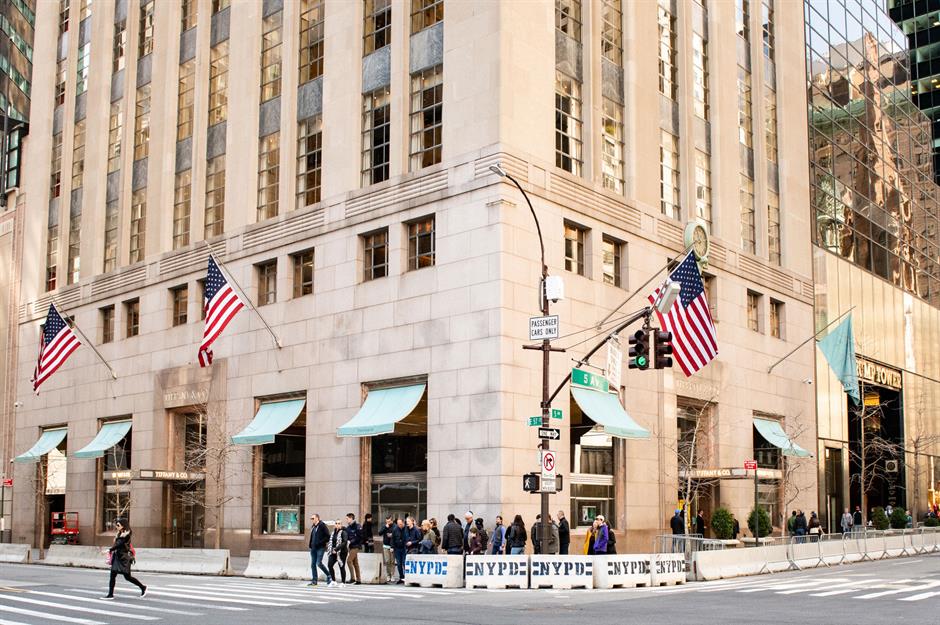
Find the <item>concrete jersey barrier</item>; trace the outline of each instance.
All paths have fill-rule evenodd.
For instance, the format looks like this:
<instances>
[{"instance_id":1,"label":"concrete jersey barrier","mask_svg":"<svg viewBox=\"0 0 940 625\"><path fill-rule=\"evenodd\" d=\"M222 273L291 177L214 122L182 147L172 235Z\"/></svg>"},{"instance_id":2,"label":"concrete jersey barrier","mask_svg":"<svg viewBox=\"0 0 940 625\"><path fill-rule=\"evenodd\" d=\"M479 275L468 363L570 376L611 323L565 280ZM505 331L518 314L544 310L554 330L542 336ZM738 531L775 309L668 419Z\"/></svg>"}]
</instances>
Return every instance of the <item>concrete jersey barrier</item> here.
<instances>
[{"instance_id":1,"label":"concrete jersey barrier","mask_svg":"<svg viewBox=\"0 0 940 625\"><path fill-rule=\"evenodd\" d=\"M593 570L593 582L594 588L604 589L617 588L630 588L640 586L649 586L651 582L650 570L651 554L619 554L617 555L595 556Z\"/></svg>"},{"instance_id":2,"label":"concrete jersey barrier","mask_svg":"<svg viewBox=\"0 0 940 625\"><path fill-rule=\"evenodd\" d=\"M31 546L28 544L22 544L16 543L8 544L0 543L0 563L29 563L31 559Z\"/></svg>"},{"instance_id":3,"label":"concrete jersey barrier","mask_svg":"<svg viewBox=\"0 0 940 625\"><path fill-rule=\"evenodd\" d=\"M424 587L460 588L464 587L463 555L430 555L410 554L406 557L404 566L405 574L405 584L410 586L414 585Z\"/></svg>"},{"instance_id":4,"label":"concrete jersey barrier","mask_svg":"<svg viewBox=\"0 0 940 625\"><path fill-rule=\"evenodd\" d=\"M678 584L684 584L686 581L685 558L684 554L669 554L662 553L651 555L650 569L651 585L656 586Z\"/></svg>"},{"instance_id":5,"label":"concrete jersey barrier","mask_svg":"<svg viewBox=\"0 0 940 625\"><path fill-rule=\"evenodd\" d=\"M132 569L143 572L156 572L210 575L224 575L229 573L230 554L229 550L199 549L180 549L136 548L136 562ZM50 565L105 569L110 567L107 561L108 547L65 545L51 545L42 563Z\"/></svg>"},{"instance_id":6,"label":"concrete jersey barrier","mask_svg":"<svg viewBox=\"0 0 940 625\"><path fill-rule=\"evenodd\" d=\"M108 547L73 545L57 545L53 544L46 550L45 557L42 563L47 565L102 569L109 568L107 557Z\"/></svg>"},{"instance_id":7,"label":"concrete jersey barrier","mask_svg":"<svg viewBox=\"0 0 940 625\"><path fill-rule=\"evenodd\" d=\"M497 589L516 588L525 589L529 587L529 557L525 555L471 555L466 557L465 568L465 582L467 588L480 588Z\"/></svg>"},{"instance_id":8,"label":"concrete jersey barrier","mask_svg":"<svg viewBox=\"0 0 940 625\"><path fill-rule=\"evenodd\" d=\"M252 550L249 554L249 562L243 576L257 578L311 580L311 556L309 551L290 551ZM362 583L369 584L377 584L384 582L384 570L381 553L360 553L358 557ZM325 576L322 571L318 569L318 581L325 581ZM348 582L352 577L347 565L346 578ZM323 564L327 565L327 557L323 558Z\"/></svg>"},{"instance_id":9,"label":"concrete jersey barrier","mask_svg":"<svg viewBox=\"0 0 940 625\"><path fill-rule=\"evenodd\" d=\"M589 589L593 588L595 556L573 555L562 556L550 555L532 555L530 559L530 588L546 588L565 589L580 588Z\"/></svg>"}]
</instances>

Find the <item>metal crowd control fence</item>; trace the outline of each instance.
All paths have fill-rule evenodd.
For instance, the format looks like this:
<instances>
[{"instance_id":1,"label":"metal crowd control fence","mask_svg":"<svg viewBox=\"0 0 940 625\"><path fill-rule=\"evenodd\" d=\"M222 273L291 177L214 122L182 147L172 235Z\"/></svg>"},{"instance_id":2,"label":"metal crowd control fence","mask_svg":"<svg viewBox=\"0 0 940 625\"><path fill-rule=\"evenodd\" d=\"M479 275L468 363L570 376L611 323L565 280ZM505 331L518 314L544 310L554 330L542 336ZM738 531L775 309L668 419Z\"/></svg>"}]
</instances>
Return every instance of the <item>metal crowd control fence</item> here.
<instances>
[{"instance_id":1,"label":"metal crowd control fence","mask_svg":"<svg viewBox=\"0 0 940 625\"><path fill-rule=\"evenodd\" d=\"M711 551L725 549L725 544L722 540L704 538L702 534L668 534L656 536L653 541L653 553L683 553L685 557L686 571L691 571L692 554L701 551Z\"/></svg>"}]
</instances>

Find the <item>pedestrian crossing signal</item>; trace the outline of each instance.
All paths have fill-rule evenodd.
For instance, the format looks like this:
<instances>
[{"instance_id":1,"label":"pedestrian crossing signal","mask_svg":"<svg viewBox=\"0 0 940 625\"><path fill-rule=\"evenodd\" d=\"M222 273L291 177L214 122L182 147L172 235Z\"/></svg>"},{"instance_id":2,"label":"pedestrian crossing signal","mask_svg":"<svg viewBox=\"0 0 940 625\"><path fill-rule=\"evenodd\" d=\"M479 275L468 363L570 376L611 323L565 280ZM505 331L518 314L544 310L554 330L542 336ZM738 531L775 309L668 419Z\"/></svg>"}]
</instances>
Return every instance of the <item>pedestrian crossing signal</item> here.
<instances>
[{"instance_id":1,"label":"pedestrian crossing signal","mask_svg":"<svg viewBox=\"0 0 940 625\"><path fill-rule=\"evenodd\" d=\"M539 492L540 488L540 475L537 473L530 473L523 475L523 488L525 492Z\"/></svg>"}]
</instances>

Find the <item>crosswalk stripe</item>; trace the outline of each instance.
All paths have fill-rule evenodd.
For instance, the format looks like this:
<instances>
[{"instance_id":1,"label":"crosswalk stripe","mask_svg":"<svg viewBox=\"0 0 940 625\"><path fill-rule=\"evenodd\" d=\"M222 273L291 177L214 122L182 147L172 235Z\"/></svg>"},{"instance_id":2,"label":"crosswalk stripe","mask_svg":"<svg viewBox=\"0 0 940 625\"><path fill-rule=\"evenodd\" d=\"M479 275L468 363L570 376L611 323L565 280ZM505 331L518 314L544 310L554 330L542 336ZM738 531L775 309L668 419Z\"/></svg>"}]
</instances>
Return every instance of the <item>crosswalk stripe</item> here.
<instances>
[{"instance_id":1,"label":"crosswalk stripe","mask_svg":"<svg viewBox=\"0 0 940 625\"><path fill-rule=\"evenodd\" d=\"M201 585L198 587L191 587L172 585L163 587L172 590L183 590L186 592L213 597L218 596L219 592L224 592L230 590L223 587L220 589L206 585ZM303 599L291 597L286 597L282 600L291 602L293 604L323 604L327 601L311 599ZM259 592L250 592L240 591L238 595L247 599L266 599L267 597ZM209 588L209 590L202 590L202 588ZM281 598L276 599L281 601Z\"/></svg>"},{"instance_id":2,"label":"crosswalk stripe","mask_svg":"<svg viewBox=\"0 0 940 625\"><path fill-rule=\"evenodd\" d=\"M28 625L28 624L21 622L17 621L13 621L2 619L0 619L0 625Z\"/></svg>"},{"instance_id":3,"label":"crosswalk stripe","mask_svg":"<svg viewBox=\"0 0 940 625\"><path fill-rule=\"evenodd\" d=\"M920 586L910 587L910 586L874 593L872 593L855 597L857 599L872 599L890 595L903 593L907 592L924 590L938 586L940 586L940 580L936 581L930 581ZM909 582L914 580L899 580L893 583Z\"/></svg>"},{"instance_id":4,"label":"crosswalk stripe","mask_svg":"<svg viewBox=\"0 0 940 625\"><path fill-rule=\"evenodd\" d=\"M78 625L107 625L103 622L89 619L72 617L50 614L43 612L10 606L0 604L0 610L22 615L41 617L45 619L70 623Z\"/></svg>"},{"instance_id":5,"label":"crosswalk stripe","mask_svg":"<svg viewBox=\"0 0 940 625\"><path fill-rule=\"evenodd\" d=\"M855 580L829 586L829 590L817 593L811 593L810 596L819 597L825 597L854 592L865 589L861 585L869 586L881 582L881 579L875 578L876 579Z\"/></svg>"},{"instance_id":6,"label":"crosswalk stripe","mask_svg":"<svg viewBox=\"0 0 940 625\"><path fill-rule=\"evenodd\" d=\"M43 600L33 599L17 595L5 595L7 600L67 610L94 614L100 616L118 616L131 619L148 621L159 620L159 617L141 615L109 610L87 608L76 606L70 606Z\"/></svg>"},{"instance_id":7,"label":"crosswalk stripe","mask_svg":"<svg viewBox=\"0 0 940 625\"><path fill-rule=\"evenodd\" d=\"M206 609L228 611L245 611L249 608L206 604L198 606L202 609ZM148 588L148 595L145 600L149 603L161 603L173 605L180 605L181 601L175 601L164 599L152 598ZM67 588L68 592L75 592L100 596L101 590L95 590L76 588ZM116 592L122 592L122 589L116 589Z\"/></svg>"},{"instance_id":8,"label":"crosswalk stripe","mask_svg":"<svg viewBox=\"0 0 940 625\"><path fill-rule=\"evenodd\" d=\"M917 601L928 598L934 596L940 596L940 592L934 591L930 592L922 593L908 597L901 598L898 600L905 601Z\"/></svg>"},{"instance_id":9,"label":"crosswalk stripe","mask_svg":"<svg viewBox=\"0 0 940 625\"><path fill-rule=\"evenodd\" d=\"M271 597L272 594L276 594L278 598L292 601L296 598L308 599L314 596L318 599L339 601L346 602L358 602L362 599L338 595L333 589L325 593L298 588L293 589L281 588L265 590L265 591L249 589L237 586L205 584L198 587L221 591L235 591L239 592L240 596L252 596Z\"/></svg>"},{"instance_id":10,"label":"crosswalk stripe","mask_svg":"<svg viewBox=\"0 0 940 625\"><path fill-rule=\"evenodd\" d=\"M776 594L785 595L803 593L817 589L813 587L823 584L827 587L831 587L839 584L831 584L831 582L844 582L849 581L844 579L836 578L834 579L816 580L810 581L794 582L778 586L775 588L787 588L787 590L776 590Z\"/></svg>"},{"instance_id":11,"label":"crosswalk stripe","mask_svg":"<svg viewBox=\"0 0 940 625\"><path fill-rule=\"evenodd\" d=\"M204 601L212 601L224 603L230 603L268 607L287 607L291 604L275 602L269 602L231 598L224 598L213 596L206 596L204 593L200 594L193 594L189 592L183 592L169 591L158 589L152 589L148 587L148 596L151 594L187 599L196 599ZM138 592L127 589L121 589L115 591L126 593L133 592Z\"/></svg>"},{"instance_id":12,"label":"crosswalk stripe","mask_svg":"<svg viewBox=\"0 0 940 625\"><path fill-rule=\"evenodd\" d=\"M201 616L201 613L165 608L161 608L136 604L123 603L121 605L122 609L129 608L146 611L157 612L190 616ZM57 598L67 599L71 601L90 602L100 605L100 600L86 597L79 597L72 595L32 590L27 593L32 594Z\"/></svg>"}]
</instances>

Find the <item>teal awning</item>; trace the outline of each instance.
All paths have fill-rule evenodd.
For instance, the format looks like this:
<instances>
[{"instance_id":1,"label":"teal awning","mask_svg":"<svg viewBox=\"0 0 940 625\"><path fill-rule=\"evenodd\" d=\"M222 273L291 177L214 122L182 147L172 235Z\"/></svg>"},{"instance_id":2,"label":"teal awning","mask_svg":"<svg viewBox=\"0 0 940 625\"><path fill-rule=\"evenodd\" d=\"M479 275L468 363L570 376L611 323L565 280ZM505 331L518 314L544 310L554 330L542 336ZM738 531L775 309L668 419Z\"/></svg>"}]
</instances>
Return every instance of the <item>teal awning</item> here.
<instances>
[{"instance_id":1,"label":"teal awning","mask_svg":"<svg viewBox=\"0 0 940 625\"><path fill-rule=\"evenodd\" d=\"M583 388L571 387L571 393L581 410L595 422L603 427L608 434L622 438L635 439L649 439L651 433L635 422L626 412L622 406L617 395Z\"/></svg>"},{"instance_id":2,"label":"teal awning","mask_svg":"<svg viewBox=\"0 0 940 625\"><path fill-rule=\"evenodd\" d=\"M423 397L426 387L425 383L417 385L371 390L368 394L365 402L358 412L345 424L337 430L337 435L341 437L358 437L392 433L396 423L408 416Z\"/></svg>"},{"instance_id":3,"label":"teal awning","mask_svg":"<svg viewBox=\"0 0 940 625\"><path fill-rule=\"evenodd\" d=\"M95 458L102 457L104 453L123 439L131 429L132 421L122 421L120 422L111 422L103 424L101 428L95 437L90 443L80 450L74 453L74 456L78 458Z\"/></svg>"},{"instance_id":4,"label":"teal awning","mask_svg":"<svg viewBox=\"0 0 940 625\"><path fill-rule=\"evenodd\" d=\"M276 435L282 432L294 422L304 407L305 399L263 403L253 419L242 431L232 437L232 443L242 445L255 445L273 443Z\"/></svg>"},{"instance_id":5,"label":"teal awning","mask_svg":"<svg viewBox=\"0 0 940 625\"><path fill-rule=\"evenodd\" d=\"M787 435L778 421L754 417L753 421L754 425L763 438L773 445L781 449L784 455L800 457L811 457L811 453L801 447L792 441Z\"/></svg>"},{"instance_id":6,"label":"teal awning","mask_svg":"<svg viewBox=\"0 0 940 625\"><path fill-rule=\"evenodd\" d=\"M67 428L52 429L44 430L36 443L27 451L14 458L14 462L26 463L29 462L38 462L41 457L58 447L65 438L67 434Z\"/></svg>"}]
</instances>

